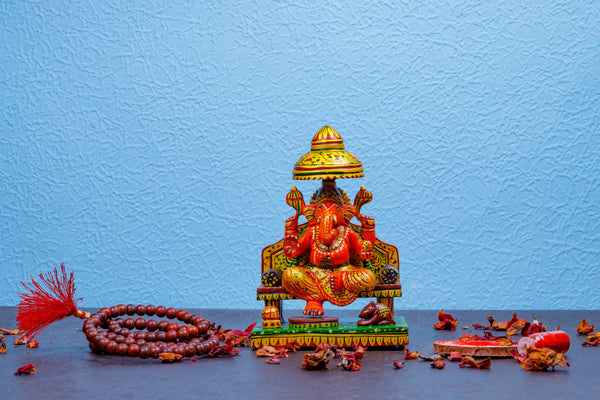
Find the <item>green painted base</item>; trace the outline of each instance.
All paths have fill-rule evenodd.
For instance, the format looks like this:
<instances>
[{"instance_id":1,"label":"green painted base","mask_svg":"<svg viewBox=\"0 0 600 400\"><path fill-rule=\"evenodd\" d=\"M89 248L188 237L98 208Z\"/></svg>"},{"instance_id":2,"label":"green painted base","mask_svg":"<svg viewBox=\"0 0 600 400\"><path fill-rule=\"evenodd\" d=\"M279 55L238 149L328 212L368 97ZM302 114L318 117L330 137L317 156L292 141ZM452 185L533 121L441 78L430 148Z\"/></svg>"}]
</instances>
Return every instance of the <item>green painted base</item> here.
<instances>
[{"instance_id":1,"label":"green painted base","mask_svg":"<svg viewBox=\"0 0 600 400\"><path fill-rule=\"evenodd\" d=\"M404 318L400 316L395 316L396 325L368 326L358 326L355 320L339 320L339 327L317 328L298 328L284 325L280 328L257 330L252 332L251 347L256 349L266 345L275 346L283 346L295 340L303 347L315 347L322 342L342 347L349 347L356 345L375 347L388 347L408 344L408 327Z\"/></svg>"}]
</instances>

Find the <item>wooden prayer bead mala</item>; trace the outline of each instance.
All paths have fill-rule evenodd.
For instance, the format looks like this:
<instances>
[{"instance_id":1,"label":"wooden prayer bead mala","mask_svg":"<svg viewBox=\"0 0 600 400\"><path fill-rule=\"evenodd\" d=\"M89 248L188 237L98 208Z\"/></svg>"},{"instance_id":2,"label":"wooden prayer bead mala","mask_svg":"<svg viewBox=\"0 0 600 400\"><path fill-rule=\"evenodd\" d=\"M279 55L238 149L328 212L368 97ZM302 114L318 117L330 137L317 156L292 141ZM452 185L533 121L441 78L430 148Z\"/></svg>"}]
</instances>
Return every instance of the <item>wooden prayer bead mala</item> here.
<instances>
[{"instance_id":1,"label":"wooden prayer bead mala","mask_svg":"<svg viewBox=\"0 0 600 400\"><path fill-rule=\"evenodd\" d=\"M151 305L120 305L102 308L96 313L91 315L83 324L83 330L89 342L90 349L96 353L102 353L145 358L158 358L160 353L174 353L186 357L190 357L207 354L214 348L220 345L219 339L213 334L209 333L210 322L198 315L192 314L185 310ZM170 319L177 319L186 325L182 325L164 320L158 321L154 319L147 320L140 317L144 315ZM119 318L126 315L130 317L125 319ZM131 318L136 314L138 318Z\"/></svg>"}]
</instances>

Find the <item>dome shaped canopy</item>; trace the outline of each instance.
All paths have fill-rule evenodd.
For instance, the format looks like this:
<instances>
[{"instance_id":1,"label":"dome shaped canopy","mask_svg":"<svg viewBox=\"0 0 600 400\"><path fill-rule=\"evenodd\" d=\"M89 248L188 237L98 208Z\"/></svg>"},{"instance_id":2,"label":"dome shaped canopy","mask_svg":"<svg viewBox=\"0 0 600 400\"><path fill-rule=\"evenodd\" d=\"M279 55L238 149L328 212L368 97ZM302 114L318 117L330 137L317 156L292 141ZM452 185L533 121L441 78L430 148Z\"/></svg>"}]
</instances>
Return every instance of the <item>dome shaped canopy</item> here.
<instances>
[{"instance_id":1,"label":"dome shaped canopy","mask_svg":"<svg viewBox=\"0 0 600 400\"><path fill-rule=\"evenodd\" d=\"M314 136L311 143L311 151L305 154L296 162L293 172L293 180L323 179L332 180L336 178L355 178L364 177L362 163L353 154L345 150L343 140L336 130L328 126L323 126Z\"/></svg>"}]
</instances>

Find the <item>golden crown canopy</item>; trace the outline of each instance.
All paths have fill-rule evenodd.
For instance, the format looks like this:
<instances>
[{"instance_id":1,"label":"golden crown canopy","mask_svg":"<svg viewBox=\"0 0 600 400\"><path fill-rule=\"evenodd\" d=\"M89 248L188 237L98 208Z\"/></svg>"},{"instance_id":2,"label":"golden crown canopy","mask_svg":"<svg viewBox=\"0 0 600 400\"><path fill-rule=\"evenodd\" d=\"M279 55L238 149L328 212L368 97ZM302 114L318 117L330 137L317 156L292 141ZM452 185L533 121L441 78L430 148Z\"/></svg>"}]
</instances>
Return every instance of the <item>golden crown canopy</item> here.
<instances>
[{"instance_id":1,"label":"golden crown canopy","mask_svg":"<svg viewBox=\"0 0 600 400\"><path fill-rule=\"evenodd\" d=\"M314 136L311 143L311 151L305 154L296 162L293 172L293 180L300 180L319 179L328 180L332 180L336 178L355 178L364 177L362 163L353 154L345 150L343 140L336 130L328 126L323 126Z\"/></svg>"}]
</instances>

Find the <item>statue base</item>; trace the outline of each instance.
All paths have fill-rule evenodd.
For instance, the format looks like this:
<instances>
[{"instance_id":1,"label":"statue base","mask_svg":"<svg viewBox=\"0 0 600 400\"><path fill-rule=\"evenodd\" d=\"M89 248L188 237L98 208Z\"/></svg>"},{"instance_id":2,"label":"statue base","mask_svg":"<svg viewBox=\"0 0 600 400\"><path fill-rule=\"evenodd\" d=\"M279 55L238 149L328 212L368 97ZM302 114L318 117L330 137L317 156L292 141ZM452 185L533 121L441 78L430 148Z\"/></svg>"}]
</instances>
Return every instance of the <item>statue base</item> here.
<instances>
[{"instance_id":1,"label":"statue base","mask_svg":"<svg viewBox=\"0 0 600 400\"><path fill-rule=\"evenodd\" d=\"M299 320L305 320L314 321L326 318L304 317L290 318L288 322L279 328L256 330L252 332L251 341L251 348L257 349L263 346L283 346L296 340L301 347L308 348L313 348L321 343L325 343L342 347L363 346L383 348L408 345L408 327L404 318L400 316L395 316L396 325L358 326L355 319L342 319L338 321L338 326L321 327L315 326L311 323L301 324Z\"/></svg>"}]
</instances>

